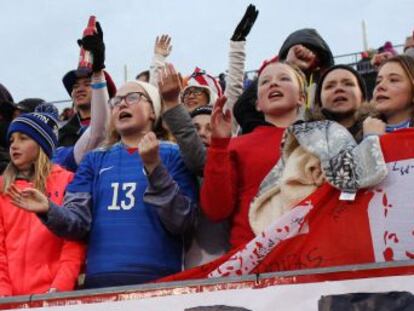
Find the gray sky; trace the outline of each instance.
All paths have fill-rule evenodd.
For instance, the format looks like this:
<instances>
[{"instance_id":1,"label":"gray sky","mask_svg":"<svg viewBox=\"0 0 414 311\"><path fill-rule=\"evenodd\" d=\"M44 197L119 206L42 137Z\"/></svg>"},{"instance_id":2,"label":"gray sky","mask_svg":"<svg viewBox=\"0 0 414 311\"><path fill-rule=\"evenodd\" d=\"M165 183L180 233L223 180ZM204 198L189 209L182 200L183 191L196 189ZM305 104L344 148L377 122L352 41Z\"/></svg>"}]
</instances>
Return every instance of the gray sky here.
<instances>
[{"instance_id":1,"label":"gray sky","mask_svg":"<svg viewBox=\"0 0 414 311\"><path fill-rule=\"evenodd\" d=\"M29 97L40 97L49 101L69 98L61 82L61 78L67 71L76 67L79 51L76 40L80 37L90 14L96 15L102 26L107 50L106 65L118 86L124 81L124 65L128 65L129 79L149 66L156 34L169 33L173 39L173 50L169 60L185 75L191 73L195 66L199 66L215 76L226 69L229 38L249 3L255 4L260 13L247 42L247 69L255 69L266 59L275 54L288 34L297 29L307 27L315 27L328 43L335 55L362 51L361 20L366 20L369 46L376 48L389 39L395 44L402 43L414 28L414 0L408 0L334 0L289 0L285 1L267 0L248 1L210 0L201 1L189 0L155 0L151 1L135 0L92 0L41 0L31 1L16 0L10 1L0 0L0 37L2 42L0 52L0 82L8 88L16 101Z\"/></svg>"}]
</instances>

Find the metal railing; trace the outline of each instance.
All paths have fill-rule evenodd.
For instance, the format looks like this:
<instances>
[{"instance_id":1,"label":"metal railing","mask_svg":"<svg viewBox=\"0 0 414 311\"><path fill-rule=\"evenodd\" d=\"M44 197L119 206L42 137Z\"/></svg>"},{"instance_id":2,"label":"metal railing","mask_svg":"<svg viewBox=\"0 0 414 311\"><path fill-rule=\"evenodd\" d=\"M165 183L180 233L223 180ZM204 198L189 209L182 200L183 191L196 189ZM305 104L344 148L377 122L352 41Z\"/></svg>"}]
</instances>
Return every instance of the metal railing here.
<instances>
[{"instance_id":1,"label":"metal railing","mask_svg":"<svg viewBox=\"0 0 414 311\"><path fill-rule=\"evenodd\" d=\"M302 283L297 281L297 277L304 276L326 276L329 280L329 275L347 272L351 277L338 279L359 279L358 273L363 272L372 272L375 278L382 275L377 273L387 268L396 272L386 273L387 276L414 275L414 260L402 261L362 264L299 270L250 275L237 277L215 278L184 281L179 281L164 283L153 283L140 285L124 286L96 289L82 290L67 292L36 295L18 296L7 298L0 298L0 309L4 309L5 306L22 307L64 305L82 304L85 298L89 304L95 302L116 301L134 299L139 299L142 292L142 297L149 297L151 291L156 290L155 297L161 293L165 294L172 293L188 292L188 288L192 288L196 291L203 286L238 283L243 282L251 282L252 287L257 287L266 286L267 282L270 278L275 278L280 280L279 284L285 284ZM406 271L400 269L410 268ZM182 291L179 289L187 289Z\"/></svg>"},{"instance_id":2,"label":"metal railing","mask_svg":"<svg viewBox=\"0 0 414 311\"><path fill-rule=\"evenodd\" d=\"M361 56L364 51L359 51L361 52L357 52L345 54L334 56L335 62L335 63L340 64L346 64L354 67L360 71L360 69L356 67L361 60L362 60L362 56ZM396 51L400 53L404 52L403 51L404 44L399 44L393 46ZM362 71L365 69L362 67ZM361 72L362 73L364 73L365 72Z\"/></svg>"}]
</instances>

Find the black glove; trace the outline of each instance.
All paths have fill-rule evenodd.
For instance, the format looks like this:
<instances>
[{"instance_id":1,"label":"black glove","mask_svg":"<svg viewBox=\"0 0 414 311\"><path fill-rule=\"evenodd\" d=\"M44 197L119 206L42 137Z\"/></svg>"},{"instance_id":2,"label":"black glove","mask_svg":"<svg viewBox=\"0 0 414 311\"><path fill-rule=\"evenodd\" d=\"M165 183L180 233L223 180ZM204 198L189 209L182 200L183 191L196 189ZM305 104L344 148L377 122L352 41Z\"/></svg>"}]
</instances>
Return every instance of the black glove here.
<instances>
[{"instance_id":1,"label":"black glove","mask_svg":"<svg viewBox=\"0 0 414 311\"><path fill-rule=\"evenodd\" d=\"M254 24L259 12L255 7L254 5L250 4L247 9L243 17L237 26L231 38L232 41L245 41L247 36L249 33L251 29Z\"/></svg>"},{"instance_id":2,"label":"black glove","mask_svg":"<svg viewBox=\"0 0 414 311\"><path fill-rule=\"evenodd\" d=\"M93 64L92 68L93 72L98 72L106 67L104 63L105 59L105 45L103 41L103 33L99 22L96 22L96 32L92 35L85 36L84 38L77 40L78 44L86 50L91 52L93 56Z\"/></svg>"}]
</instances>

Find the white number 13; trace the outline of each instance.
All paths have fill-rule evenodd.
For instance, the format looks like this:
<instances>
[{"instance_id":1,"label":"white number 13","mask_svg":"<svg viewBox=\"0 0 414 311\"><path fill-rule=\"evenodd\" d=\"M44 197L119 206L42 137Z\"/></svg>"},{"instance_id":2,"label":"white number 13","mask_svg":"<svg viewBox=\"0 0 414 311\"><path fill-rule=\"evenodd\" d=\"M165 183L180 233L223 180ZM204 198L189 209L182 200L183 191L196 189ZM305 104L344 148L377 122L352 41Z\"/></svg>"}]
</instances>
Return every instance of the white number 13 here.
<instances>
[{"instance_id":1,"label":"white number 13","mask_svg":"<svg viewBox=\"0 0 414 311\"><path fill-rule=\"evenodd\" d=\"M125 200L121 200L120 205L119 207L118 202L119 189L120 183L111 183L111 187L113 188L112 203L109 207L108 205L108 210L119 210L121 209L126 210L130 210L135 204L135 199L134 192L136 189L136 183L122 183L122 191L126 192L125 195Z\"/></svg>"}]
</instances>

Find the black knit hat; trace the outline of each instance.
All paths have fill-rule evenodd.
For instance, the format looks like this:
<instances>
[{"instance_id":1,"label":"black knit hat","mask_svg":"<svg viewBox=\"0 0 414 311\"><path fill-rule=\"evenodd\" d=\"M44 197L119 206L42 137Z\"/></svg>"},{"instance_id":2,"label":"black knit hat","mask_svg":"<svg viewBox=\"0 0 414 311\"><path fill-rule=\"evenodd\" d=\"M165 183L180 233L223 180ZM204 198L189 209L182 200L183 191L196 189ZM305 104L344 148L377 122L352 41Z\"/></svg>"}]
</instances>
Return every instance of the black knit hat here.
<instances>
[{"instance_id":1,"label":"black knit hat","mask_svg":"<svg viewBox=\"0 0 414 311\"><path fill-rule=\"evenodd\" d=\"M315 105L317 105L321 106L321 98L322 86L325 79L330 72L337 69L341 69L349 71L349 72L355 76L358 82L358 84L361 90L363 102L364 101L368 98L368 95L366 85L364 80L360 74L353 68L352 67L347 65L339 64L340 65L335 65L326 70L321 77L318 84L317 85L315 93Z\"/></svg>"},{"instance_id":2,"label":"black knit hat","mask_svg":"<svg viewBox=\"0 0 414 311\"><path fill-rule=\"evenodd\" d=\"M191 118L194 118L195 116L203 114L210 115L212 114L212 110L213 110L212 106L208 105L204 105L204 106L199 107L194 110L190 113Z\"/></svg>"}]
</instances>

